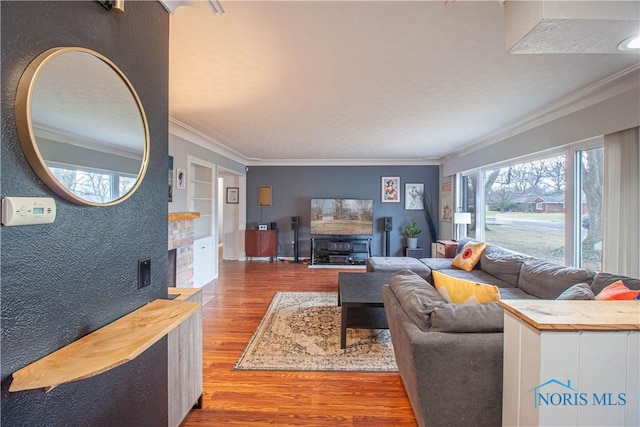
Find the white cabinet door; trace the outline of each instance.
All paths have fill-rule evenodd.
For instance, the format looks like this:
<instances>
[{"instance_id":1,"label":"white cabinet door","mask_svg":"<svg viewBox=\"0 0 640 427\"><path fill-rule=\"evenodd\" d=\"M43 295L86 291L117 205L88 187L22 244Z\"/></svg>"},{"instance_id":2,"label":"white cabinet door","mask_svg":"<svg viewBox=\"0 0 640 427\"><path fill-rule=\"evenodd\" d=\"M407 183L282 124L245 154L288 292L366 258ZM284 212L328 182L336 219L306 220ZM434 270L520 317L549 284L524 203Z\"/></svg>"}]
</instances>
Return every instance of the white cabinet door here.
<instances>
[{"instance_id":1,"label":"white cabinet door","mask_svg":"<svg viewBox=\"0 0 640 427\"><path fill-rule=\"evenodd\" d=\"M194 287L201 287L212 281L214 278L215 271L214 244L214 236L194 240L194 256L193 265L194 270L193 275Z\"/></svg>"}]
</instances>

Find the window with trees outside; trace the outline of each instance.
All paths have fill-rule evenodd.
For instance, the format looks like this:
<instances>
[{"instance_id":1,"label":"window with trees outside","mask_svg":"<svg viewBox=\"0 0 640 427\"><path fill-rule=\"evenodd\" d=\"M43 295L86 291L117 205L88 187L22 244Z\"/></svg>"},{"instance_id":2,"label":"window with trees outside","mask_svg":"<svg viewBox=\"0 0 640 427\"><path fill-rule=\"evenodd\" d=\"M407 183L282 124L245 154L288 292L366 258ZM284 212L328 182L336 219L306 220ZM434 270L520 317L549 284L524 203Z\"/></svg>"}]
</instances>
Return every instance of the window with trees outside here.
<instances>
[{"instance_id":1,"label":"window with trees outside","mask_svg":"<svg viewBox=\"0 0 640 427\"><path fill-rule=\"evenodd\" d=\"M468 236L560 264L585 267L597 271L601 270L602 250L602 208L603 146L571 148L547 157L533 158L523 162L506 164L462 174L460 184L460 200L463 211L472 213L472 223L468 227Z\"/></svg>"},{"instance_id":2,"label":"window with trees outside","mask_svg":"<svg viewBox=\"0 0 640 427\"><path fill-rule=\"evenodd\" d=\"M76 168L71 166L58 164L52 165L49 162L49 169L54 176L68 189L73 193L78 195L84 199L97 203L105 203L123 196L135 185L138 176L111 171L82 168Z\"/></svg>"}]
</instances>

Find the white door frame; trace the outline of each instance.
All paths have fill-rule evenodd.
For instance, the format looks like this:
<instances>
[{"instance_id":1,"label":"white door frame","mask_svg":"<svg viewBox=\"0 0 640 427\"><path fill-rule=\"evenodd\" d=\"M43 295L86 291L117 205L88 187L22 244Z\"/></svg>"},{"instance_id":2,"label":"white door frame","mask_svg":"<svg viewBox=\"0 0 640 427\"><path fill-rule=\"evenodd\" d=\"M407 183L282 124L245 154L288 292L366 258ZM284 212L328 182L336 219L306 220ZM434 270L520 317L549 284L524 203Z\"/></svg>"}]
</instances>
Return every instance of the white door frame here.
<instances>
[{"instance_id":1,"label":"white door frame","mask_svg":"<svg viewBox=\"0 0 640 427\"><path fill-rule=\"evenodd\" d=\"M223 251L223 259L234 260L244 260L244 231L246 227L246 176L235 171L218 166L218 177L223 177L225 193L222 199L223 201L222 206L217 206L217 215L222 211L223 228L218 232L222 233ZM239 197L238 204L226 204L226 187L239 187ZM226 226L231 223L231 227Z\"/></svg>"}]
</instances>

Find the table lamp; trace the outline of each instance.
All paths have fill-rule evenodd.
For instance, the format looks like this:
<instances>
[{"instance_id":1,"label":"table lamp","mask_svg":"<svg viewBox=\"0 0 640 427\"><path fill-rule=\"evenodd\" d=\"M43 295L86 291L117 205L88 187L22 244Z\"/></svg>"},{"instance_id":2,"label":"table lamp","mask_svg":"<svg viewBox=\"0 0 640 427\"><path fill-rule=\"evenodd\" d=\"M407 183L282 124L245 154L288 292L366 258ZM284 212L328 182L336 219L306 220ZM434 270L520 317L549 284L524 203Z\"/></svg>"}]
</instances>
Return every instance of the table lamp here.
<instances>
[{"instance_id":1,"label":"table lamp","mask_svg":"<svg viewBox=\"0 0 640 427\"><path fill-rule=\"evenodd\" d=\"M453 221L456 226L456 239L454 240L458 241L460 237L460 226L464 224L465 225L471 224L471 213L458 211L453 214Z\"/></svg>"}]
</instances>

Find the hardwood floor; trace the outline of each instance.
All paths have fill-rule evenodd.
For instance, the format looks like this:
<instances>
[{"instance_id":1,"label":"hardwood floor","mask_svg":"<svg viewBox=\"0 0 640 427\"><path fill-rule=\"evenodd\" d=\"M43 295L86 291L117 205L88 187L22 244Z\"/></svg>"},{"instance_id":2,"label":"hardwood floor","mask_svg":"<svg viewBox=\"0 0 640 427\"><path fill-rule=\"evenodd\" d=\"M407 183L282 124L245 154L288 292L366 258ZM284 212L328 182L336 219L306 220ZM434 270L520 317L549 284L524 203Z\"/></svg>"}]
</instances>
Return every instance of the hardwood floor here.
<instances>
[{"instance_id":1,"label":"hardwood floor","mask_svg":"<svg viewBox=\"0 0 640 427\"><path fill-rule=\"evenodd\" d=\"M415 426L416 422L398 373L291 372L233 371L232 368L257 326L277 291L337 291L338 269L309 269L307 265L282 262L253 261L249 262L223 261L220 266L219 278L207 287L204 298L212 297L203 307L203 353L204 400L202 410L192 410L183 422L184 427L233 425L238 426L270 425L291 426Z\"/></svg>"}]
</instances>

